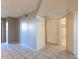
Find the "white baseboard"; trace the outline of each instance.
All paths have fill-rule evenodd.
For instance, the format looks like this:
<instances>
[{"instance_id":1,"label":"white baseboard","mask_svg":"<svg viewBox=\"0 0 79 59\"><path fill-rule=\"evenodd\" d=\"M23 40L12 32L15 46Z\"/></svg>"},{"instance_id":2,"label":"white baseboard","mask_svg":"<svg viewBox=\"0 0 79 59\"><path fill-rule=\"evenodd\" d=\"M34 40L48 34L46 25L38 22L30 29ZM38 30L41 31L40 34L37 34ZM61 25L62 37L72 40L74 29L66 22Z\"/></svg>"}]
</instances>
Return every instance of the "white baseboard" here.
<instances>
[{"instance_id":1,"label":"white baseboard","mask_svg":"<svg viewBox=\"0 0 79 59\"><path fill-rule=\"evenodd\" d=\"M32 48L27 46L28 45L22 44L21 45L23 46L30 49L35 52L36 52L38 51Z\"/></svg>"}]
</instances>

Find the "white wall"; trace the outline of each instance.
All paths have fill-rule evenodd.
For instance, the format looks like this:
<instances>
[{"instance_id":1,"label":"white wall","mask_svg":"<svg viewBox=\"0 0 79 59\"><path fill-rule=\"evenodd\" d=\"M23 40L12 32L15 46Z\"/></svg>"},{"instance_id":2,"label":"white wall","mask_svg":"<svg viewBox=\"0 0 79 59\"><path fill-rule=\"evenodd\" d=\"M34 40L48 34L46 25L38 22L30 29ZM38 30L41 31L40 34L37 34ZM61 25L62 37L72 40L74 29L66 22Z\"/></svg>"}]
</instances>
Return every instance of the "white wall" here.
<instances>
[{"instance_id":1,"label":"white wall","mask_svg":"<svg viewBox=\"0 0 79 59\"><path fill-rule=\"evenodd\" d=\"M73 47L74 45L73 49L74 47L73 52L74 53L77 58L78 56L78 43L77 32L78 32L77 28L78 24L77 26L78 22L77 24L78 20L78 16L77 12L75 12L74 17L74 23L73 27L74 25L73 30Z\"/></svg>"},{"instance_id":2,"label":"white wall","mask_svg":"<svg viewBox=\"0 0 79 59\"><path fill-rule=\"evenodd\" d=\"M21 44L31 49L36 51L41 49L41 48L45 47L45 18L44 17L36 16L35 17L35 12L33 12L29 14L28 15L25 19L25 17L21 17L20 20L20 44Z\"/></svg>"},{"instance_id":3,"label":"white wall","mask_svg":"<svg viewBox=\"0 0 79 59\"><path fill-rule=\"evenodd\" d=\"M29 13L27 17L21 17L20 20L20 43L27 47L32 48L30 49L36 50L36 25L35 16L35 12L31 12L33 13Z\"/></svg>"},{"instance_id":4,"label":"white wall","mask_svg":"<svg viewBox=\"0 0 79 59\"><path fill-rule=\"evenodd\" d=\"M6 43L8 43L8 21L6 19Z\"/></svg>"},{"instance_id":5,"label":"white wall","mask_svg":"<svg viewBox=\"0 0 79 59\"><path fill-rule=\"evenodd\" d=\"M39 50L44 47L45 47L45 17L42 17L37 15L36 18L36 26L37 24L36 29L36 38L37 40L36 39L37 43L37 50Z\"/></svg>"},{"instance_id":6,"label":"white wall","mask_svg":"<svg viewBox=\"0 0 79 59\"><path fill-rule=\"evenodd\" d=\"M47 42L49 42L55 44L59 44L59 20L57 19L53 19L53 18L48 16L47 18L46 16L46 23L47 35Z\"/></svg>"},{"instance_id":7,"label":"white wall","mask_svg":"<svg viewBox=\"0 0 79 59\"><path fill-rule=\"evenodd\" d=\"M77 35L77 20L78 22L77 16L78 16L76 12L76 11L72 12L71 12L68 14L66 20L67 18L67 38L66 43L67 41L66 45L67 44L66 46L68 51L72 53L77 57L78 56L77 51L78 53L77 47L78 49L77 40L78 42Z\"/></svg>"}]
</instances>

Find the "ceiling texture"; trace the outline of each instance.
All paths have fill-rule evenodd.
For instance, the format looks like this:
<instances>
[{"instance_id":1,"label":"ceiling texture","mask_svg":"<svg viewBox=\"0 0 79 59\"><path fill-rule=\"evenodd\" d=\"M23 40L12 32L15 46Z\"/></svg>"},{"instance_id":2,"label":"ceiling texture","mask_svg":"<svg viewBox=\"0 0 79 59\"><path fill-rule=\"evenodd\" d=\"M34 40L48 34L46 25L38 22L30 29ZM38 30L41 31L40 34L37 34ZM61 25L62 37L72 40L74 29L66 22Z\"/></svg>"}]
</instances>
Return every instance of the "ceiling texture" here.
<instances>
[{"instance_id":1,"label":"ceiling texture","mask_svg":"<svg viewBox=\"0 0 79 59\"><path fill-rule=\"evenodd\" d=\"M66 15L67 13L76 9L77 9L77 0L42 0L42 3L39 4L40 0L1 0L1 16L4 17L18 17L29 13L36 10L37 8L39 9L37 14L41 16L54 16L54 17ZM40 8L38 8L38 4L40 5Z\"/></svg>"}]
</instances>

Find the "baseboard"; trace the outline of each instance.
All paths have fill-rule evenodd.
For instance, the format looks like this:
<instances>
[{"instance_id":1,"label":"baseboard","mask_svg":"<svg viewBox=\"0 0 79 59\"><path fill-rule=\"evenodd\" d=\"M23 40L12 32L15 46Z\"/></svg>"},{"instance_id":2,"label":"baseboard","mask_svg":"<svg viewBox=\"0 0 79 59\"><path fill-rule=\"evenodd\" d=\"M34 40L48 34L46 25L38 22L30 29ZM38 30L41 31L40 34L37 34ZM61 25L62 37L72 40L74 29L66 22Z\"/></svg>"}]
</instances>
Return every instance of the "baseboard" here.
<instances>
[{"instance_id":1,"label":"baseboard","mask_svg":"<svg viewBox=\"0 0 79 59\"><path fill-rule=\"evenodd\" d=\"M9 41L8 44L18 44L20 42L18 41Z\"/></svg>"},{"instance_id":2,"label":"baseboard","mask_svg":"<svg viewBox=\"0 0 79 59\"><path fill-rule=\"evenodd\" d=\"M66 50L67 52L73 55L75 55L67 49Z\"/></svg>"},{"instance_id":3,"label":"baseboard","mask_svg":"<svg viewBox=\"0 0 79 59\"><path fill-rule=\"evenodd\" d=\"M25 45L26 44L20 44L23 46L35 52L36 52L38 51L34 49Z\"/></svg>"},{"instance_id":4,"label":"baseboard","mask_svg":"<svg viewBox=\"0 0 79 59\"><path fill-rule=\"evenodd\" d=\"M73 52L70 52L67 48L66 51L71 54L77 58Z\"/></svg>"},{"instance_id":5,"label":"baseboard","mask_svg":"<svg viewBox=\"0 0 79 59\"><path fill-rule=\"evenodd\" d=\"M60 44L55 43L47 42L49 44L58 45Z\"/></svg>"}]
</instances>

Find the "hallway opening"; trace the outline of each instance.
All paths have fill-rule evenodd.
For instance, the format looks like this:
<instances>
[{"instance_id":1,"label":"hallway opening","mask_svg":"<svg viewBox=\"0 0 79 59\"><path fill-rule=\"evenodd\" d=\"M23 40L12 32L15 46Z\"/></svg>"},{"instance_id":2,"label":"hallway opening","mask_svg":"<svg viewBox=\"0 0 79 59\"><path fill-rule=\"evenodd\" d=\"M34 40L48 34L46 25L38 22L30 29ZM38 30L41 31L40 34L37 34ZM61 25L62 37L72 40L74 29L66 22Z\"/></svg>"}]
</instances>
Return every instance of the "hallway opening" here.
<instances>
[{"instance_id":1,"label":"hallway opening","mask_svg":"<svg viewBox=\"0 0 79 59\"><path fill-rule=\"evenodd\" d=\"M45 31L46 35L45 36L46 39L45 40L46 44L49 43L56 45L58 45L65 49L66 49L66 17L54 18L51 16L46 16L46 22L45 29L46 33Z\"/></svg>"},{"instance_id":2,"label":"hallway opening","mask_svg":"<svg viewBox=\"0 0 79 59\"><path fill-rule=\"evenodd\" d=\"M66 49L66 17L64 17L60 19L59 22L59 45L62 47Z\"/></svg>"},{"instance_id":3,"label":"hallway opening","mask_svg":"<svg viewBox=\"0 0 79 59\"><path fill-rule=\"evenodd\" d=\"M2 31L1 36L1 42L3 43L7 43L8 45L8 20L7 22L6 18L1 18L1 28L2 26L1 33Z\"/></svg>"},{"instance_id":4,"label":"hallway opening","mask_svg":"<svg viewBox=\"0 0 79 59\"><path fill-rule=\"evenodd\" d=\"M6 43L6 18L1 18L1 43Z\"/></svg>"}]
</instances>

